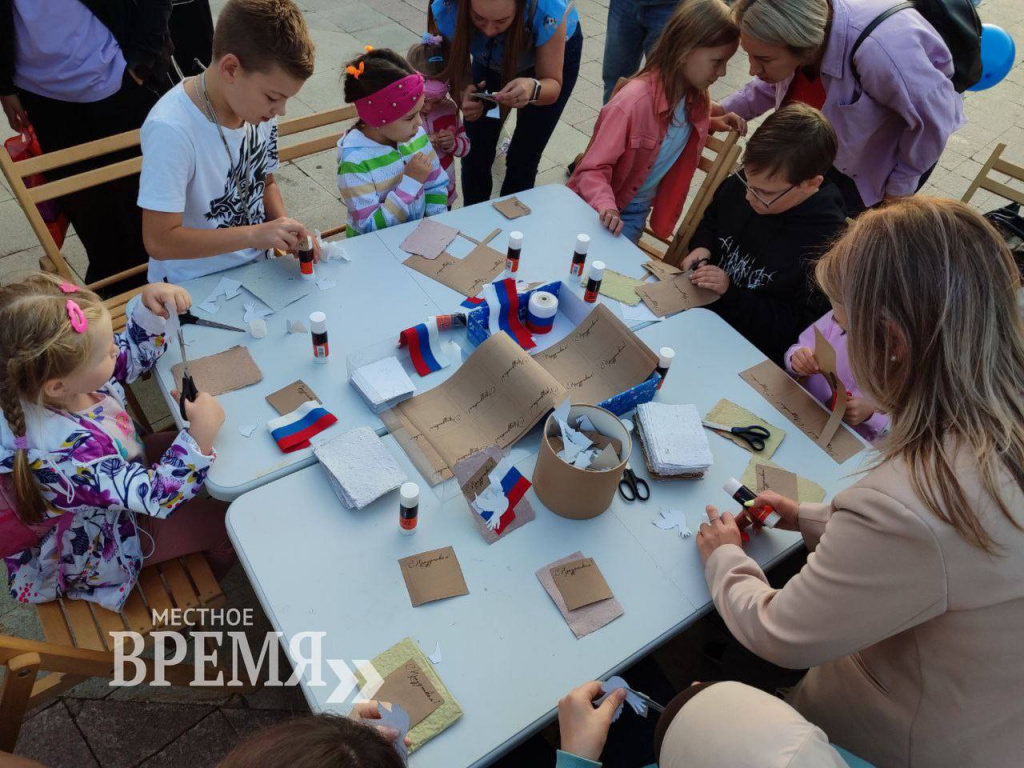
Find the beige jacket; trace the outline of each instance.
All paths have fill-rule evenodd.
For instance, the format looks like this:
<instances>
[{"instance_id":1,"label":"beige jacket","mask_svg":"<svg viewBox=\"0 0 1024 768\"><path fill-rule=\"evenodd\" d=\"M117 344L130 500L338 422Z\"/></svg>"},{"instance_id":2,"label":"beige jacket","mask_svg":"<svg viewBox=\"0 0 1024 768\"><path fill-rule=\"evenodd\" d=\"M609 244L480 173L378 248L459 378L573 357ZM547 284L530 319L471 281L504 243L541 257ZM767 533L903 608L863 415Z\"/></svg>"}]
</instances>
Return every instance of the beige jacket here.
<instances>
[{"instance_id":1,"label":"beige jacket","mask_svg":"<svg viewBox=\"0 0 1024 768\"><path fill-rule=\"evenodd\" d=\"M788 700L834 742L881 768L1006 767L1024 766L1024 536L979 492L978 471L972 462L960 461L957 474L983 525L1002 547L1001 555L991 556L965 542L954 529L932 516L912 490L907 467L899 462L887 462L835 497L831 506L802 504L799 525L810 554L806 567L781 590L771 589L758 565L734 544L718 548L707 562L706 577L716 606L734 635L749 649L774 663L791 668L813 667ZM1005 491L1009 507L1024 524L1024 494L1009 482Z\"/></svg>"}]
</instances>

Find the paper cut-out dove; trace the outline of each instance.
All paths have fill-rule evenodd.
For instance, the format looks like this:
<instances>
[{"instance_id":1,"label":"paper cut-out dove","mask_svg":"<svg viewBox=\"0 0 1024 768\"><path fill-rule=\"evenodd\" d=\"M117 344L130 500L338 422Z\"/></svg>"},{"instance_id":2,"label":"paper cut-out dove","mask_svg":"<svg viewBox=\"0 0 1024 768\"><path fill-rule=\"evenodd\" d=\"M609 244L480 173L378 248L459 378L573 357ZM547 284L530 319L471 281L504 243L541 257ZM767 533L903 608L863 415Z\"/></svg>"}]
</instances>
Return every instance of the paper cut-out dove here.
<instances>
[{"instance_id":1,"label":"paper cut-out dove","mask_svg":"<svg viewBox=\"0 0 1024 768\"><path fill-rule=\"evenodd\" d=\"M255 302L249 302L244 304L244 308L243 323L248 324L254 319L263 318L273 313L273 310L261 307Z\"/></svg>"},{"instance_id":2,"label":"paper cut-out dove","mask_svg":"<svg viewBox=\"0 0 1024 768\"><path fill-rule=\"evenodd\" d=\"M370 726L380 726L394 729L399 732L398 738L392 743L404 760L408 760L408 750L405 743L405 739L410 729L410 716L399 704L390 704L391 708L389 711L383 702L378 702L379 719L363 719L362 722Z\"/></svg>"},{"instance_id":3,"label":"paper cut-out dove","mask_svg":"<svg viewBox=\"0 0 1024 768\"><path fill-rule=\"evenodd\" d=\"M614 690L625 689L627 693L624 703L629 703L634 712L642 717L646 717L648 713L648 703L631 688L621 676L614 676L602 683L603 695L593 702L595 706L599 706ZM623 704L620 704L612 718L612 722L618 721L623 709Z\"/></svg>"},{"instance_id":4,"label":"paper cut-out dove","mask_svg":"<svg viewBox=\"0 0 1024 768\"><path fill-rule=\"evenodd\" d=\"M681 537L686 538L692 536L692 532L688 526L685 514L682 510L672 509L668 510L662 509L660 512L660 517L652 521L654 525L663 530L670 530L677 527Z\"/></svg>"}]
</instances>

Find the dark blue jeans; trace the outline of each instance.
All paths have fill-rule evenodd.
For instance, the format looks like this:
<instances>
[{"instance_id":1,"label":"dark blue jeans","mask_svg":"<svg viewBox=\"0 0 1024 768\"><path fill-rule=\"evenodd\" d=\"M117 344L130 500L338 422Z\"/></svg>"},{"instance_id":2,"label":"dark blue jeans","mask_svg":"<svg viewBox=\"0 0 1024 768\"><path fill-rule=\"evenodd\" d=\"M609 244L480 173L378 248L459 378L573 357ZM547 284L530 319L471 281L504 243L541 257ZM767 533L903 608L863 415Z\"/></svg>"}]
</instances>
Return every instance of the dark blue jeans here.
<instances>
[{"instance_id":1,"label":"dark blue jeans","mask_svg":"<svg viewBox=\"0 0 1024 768\"><path fill-rule=\"evenodd\" d=\"M542 154L557 124L576 83L581 62L583 38L580 26L566 43L562 75L562 86L558 100L552 104L544 106L531 105L518 110L516 125L506 157L506 172L500 194L504 196L533 188ZM492 169L502 125L502 120L482 117L475 121L467 121L464 126L471 145L469 154L462 160L462 186L464 202L467 206L490 199L492 188ZM494 92L502 88L500 73L474 61L472 71L474 84L485 80L488 91ZM533 68L518 74L524 77L535 77Z\"/></svg>"},{"instance_id":2,"label":"dark blue jeans","mask_svg":"<svg viewBox=\"0 0 1024 768\"><path fill-rule=\"evenodd\" d=\"M608 102L619 78L632 76L638 71L644 54L649 54L678 4L674 2L644 2L640 0L610 0L602 74L604 86L604 103Z\"/></svg>"}]
</instances>

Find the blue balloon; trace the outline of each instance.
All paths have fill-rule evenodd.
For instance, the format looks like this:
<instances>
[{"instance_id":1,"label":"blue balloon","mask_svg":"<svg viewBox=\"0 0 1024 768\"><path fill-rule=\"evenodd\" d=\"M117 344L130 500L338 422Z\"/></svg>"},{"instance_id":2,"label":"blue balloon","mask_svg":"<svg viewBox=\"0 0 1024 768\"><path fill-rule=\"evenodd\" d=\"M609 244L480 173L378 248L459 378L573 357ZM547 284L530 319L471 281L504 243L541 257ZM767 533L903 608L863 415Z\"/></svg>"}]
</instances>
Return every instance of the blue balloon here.
<instances>
[{"instance_id":1,"label":"blue balloon","mask_svg":"<svg viewBox=\"0 0 1024 768\"><path fill-rule=\"evenodd\" d=\"M998 26L991 24L983 24L981 39L981 57L983 72L979 82L969 88L970 91L981 91L992 87L1004 79L1013 67L1016 52L1014 40L1005 30Z\"/></svg>"}]
</instances>

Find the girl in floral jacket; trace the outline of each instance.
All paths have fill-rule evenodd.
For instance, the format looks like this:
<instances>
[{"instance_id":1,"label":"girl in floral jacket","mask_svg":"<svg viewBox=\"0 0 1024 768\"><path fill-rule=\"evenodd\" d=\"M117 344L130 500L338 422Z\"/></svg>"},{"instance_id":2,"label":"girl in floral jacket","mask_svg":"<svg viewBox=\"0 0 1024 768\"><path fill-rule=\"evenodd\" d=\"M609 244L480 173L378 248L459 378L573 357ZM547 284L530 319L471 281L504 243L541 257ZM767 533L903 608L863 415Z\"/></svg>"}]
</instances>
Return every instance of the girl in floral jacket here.
<instances>
[{"instance_id":1,"label":"girl in floral jacket","mask_svg":"<svg viewBox=\"0 0 1024 768\"><path fill-rule=\"evenodd\" d=\"M0 465L0 483L12 490L18 519L39 537L21 553L4 552L12 595L21 602L43 602L64 597L90 600L114 611L123 607L142 566L202 551L219 577L225 573L235 558L224 527L225 505L206 499L195 499L215 458L212 446L224 418L216 399L205 393L185 405L190 427L175 436L164 433L141 441L124 407L124 386L151 368L166 347L165 332L170 310L179 313L189 308L192 299L181 287L165 284L149 285L126 306L127 326L123 333L113 335L110 315L97 295L50 275L38 274L0 289Z\"/></svg>"}]
</instances>

